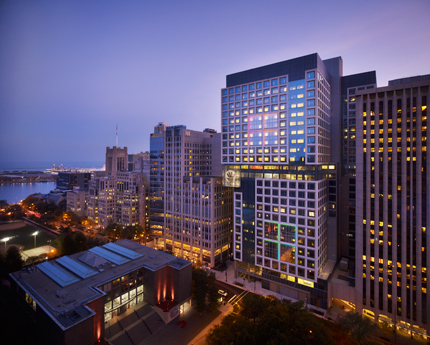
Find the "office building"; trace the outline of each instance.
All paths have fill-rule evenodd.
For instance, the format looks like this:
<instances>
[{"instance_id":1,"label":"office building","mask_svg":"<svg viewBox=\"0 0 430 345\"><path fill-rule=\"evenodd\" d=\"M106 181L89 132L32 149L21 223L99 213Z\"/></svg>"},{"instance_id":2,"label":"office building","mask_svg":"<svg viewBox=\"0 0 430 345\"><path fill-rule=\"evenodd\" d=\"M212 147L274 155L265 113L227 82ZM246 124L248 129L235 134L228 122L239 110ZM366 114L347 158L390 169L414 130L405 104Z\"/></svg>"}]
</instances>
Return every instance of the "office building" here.
<instances>
[{"instance_id":1,"label":"office building","mask_svg":"<svg viewBox=\"0 0 430 345\"><path fill-rule=\"evenodd\" d=\"M161 122L156 126L154 128L154 133L151 134L150 139L150 176L149 187L150 185L149 193L150 205L149 209L150 215L149 219L150 229L150 233L153 238L155 238L156 242L160 242L160 248L164 248L164 167L165 131L168 124Z\"/></svg>"},{"instance_id":2,"label":"office building","mask_svg":"<svg viewBox=\"0 0 430 345\"><path fill-rule=\"evenodd\" d=\"M207 128L203 132L188 130L184 125L165 127L164 172L164 238L158 241L158 245L164 244L164 248L178 256L182 257L194 262L200 261L206 265L213 267L229 258L232 248L232 189L222 186L220 158L221 142L221 134Z\"/></svg>"},{"instance_id":3,"label":"office building","mask_svg":"<svg viewBox=\"0 0 430 345\"><path fill-rule=\"evenodd\" d=\"M88 184L91 179L91 173L68 172L59 172L57 176L57 181L56 188L62 190L73 190L73 186L77 186L82 190L88 189Z\"/></svg>"},{"instance_id":4,"label":"office building","mask_svg":"<svg viewBox=\"0 0 430 345\"><path fill-rule=\"evenodd\" d=\"M115 243L110 243L82 252L60 258L53 261L47 261L32 268L10 274L14 291L16 291L18 303L24 306L43 334L45 344L67 344L92 345L104 339L115 345L120 344L140 343L146 338L189 308L191 297L191 263L176 257L127 240L122 240ZM122 314L126 315L129 309L135 310L127 315L127 319L121 318Z\"/></svg>"},{"instance_id":5,"label":"office building","mask_svg":"<svg viewBox=\"0 0 430 345\"><path fill-rule=\"evenodd\" d=\"M340 132L342 144L342 149L341 170L339 176L339 199L343 201L340 203L338 244L339 252L339 256L345 258L348 263L348 269L345 274L352 280L352 286L355 279L355 216L356 196L355 192L356 180L356 121L357 117L356 112L356 103L355 92L363 90L369 90L376 87L376 71L368 72L341 77L341 107L342 127Z\"/></svg>"},{"instance_id":6,"label":"office building","mask_svg":"<svg viewBox=\"0 0 430 345\"><path fill-rule=\"evenodd\" d=\"M427 269L430 263L429 248L430 196L429 161L427 157L427 139L430 134L427 124L428 104L430 97L430 75L390 81L388 86L369 90L357 90L354 96L357 110L356 139L357 150L356 169L356 280L357 310L374 318L375 322L384 321L413 332L425 335L430 331L430 301L427 292L427 284L429 276Z\"/></svg>"}]
</instances>

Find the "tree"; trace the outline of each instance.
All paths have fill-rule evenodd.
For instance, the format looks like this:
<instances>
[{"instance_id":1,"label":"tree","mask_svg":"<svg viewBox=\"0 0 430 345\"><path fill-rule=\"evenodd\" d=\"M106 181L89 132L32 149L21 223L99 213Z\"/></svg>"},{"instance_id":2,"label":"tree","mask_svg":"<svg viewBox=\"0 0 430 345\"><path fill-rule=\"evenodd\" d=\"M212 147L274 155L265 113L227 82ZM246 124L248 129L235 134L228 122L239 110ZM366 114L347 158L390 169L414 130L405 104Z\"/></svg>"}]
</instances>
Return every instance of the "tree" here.
<instances>
[{"instance_id":1,"label":"tree","mask_svg":"<svg viewBox=\"0 0 430 345\"><path fill-rule=\"evenodd\" d=\"M48 213L46 214L42 214L40 218L37 219L37 216L36 218L38 222L44 224L48 223L53 222L56 220L56 216L52 213Z\"/></svg>"},{"instance_id":2,"label":"tree","mask_svg":"<svg viewBox=\"0 0 430 345\"><path fill-rule=\"evenodd\" d=\"M208 288L207 282L208 282L207 272L205 270L197 268L193 268L192 273L192 296L195 301L195 306L200 315L205 311L206 305L206 295Z\"/></svg>"},{"instance_id":3,"label":"tree","mask_svg":"<svg viewBox=\"0 0 430 345\"><path fill-rule=\"evenodd\" d=\"M76 231L73 236L73 239L76 252L80 252L86 250L87 248L87 238L82 232L78 231Z\"/></svg>"},{"instance_id":4,"label":"tree","mask_svg":"<svg viewBox=\"0 0 430 345\"><path fill-rule=\"evenodd\" d=\"M87 228L93 228L95 226L95 222L93 220L89 219L85 216L82 216L80 219L80 223L83 225Z\"/></svg>"},{"instance_id":5,"label":"tree","mask_svg":"<svg viewBox=\"0 0 430 345\"><path fill-rule=\"evenodd\" d=\"M247 295L244 299L242 304L243 308L238 315L234 315L230 314L228 318L224 318L221 324L211 329L206 340L208 344L257 344L261 345L292 344L326 345L334 343L330 330L322 321L316 317L305 308L303 302L291 302L287 300L280 301L273 296L266 297ZM253 322L248 318L253 318Z\"/></svg>"},{"instance_id":6,"label":"tree","mask_svg":"<svg viewBox=\"0 0 430 345\"><path fill-rule=\"evenodd\" d=\"M20 219L22 219L25 215L25 213L22 208L19 204L13 204L9 206L7 210L8 213L11 213L11 215L10 215L13 220Z\"/></svg>"},{"instance_id":7,"label":"tree","mask_svg":"<svg viewBox=\"0 0 430 345\"><path fill-rule=\"evenodd\" d=\"M289 344L289 340L292 340L291 333L291 327L290 322L291 318L288 312L288 308L280 304L276 305L268 308L258 323L257 344ZM291 343L295 344L295 342L291 341ZM270 339L270 342L267 341Z\"/></svg>"},{"instance_id":8,"label":"tree","mask_svg":"<svg viewBox=\"0 0 430 345\"><path fill-rule=\"evenodd\" d=\"M211 312L215 312L218 308L220 303L219 301L219 297L218 290L215 284L216 279L215 275L212 271L208 276L207 282L208 288L207 292L209 301L209 309Z\"/></svg>"},{"instance_id":9,"label":"tree","mask_svg":"<svg viewBox=\"0 0 430 345\"><path fill-rule=\"evenodd\" d=\"M87 245L88 249L90 249L96 246L100 246L106 243L108 241L105 239L101 239L94 236L88 236L87 239Z\"/></svg>"},{"instance_id":10,"label":"tree","mask_svg":"<svg viewBox=\"0 0 430 345\"><path fill-rule=\"evenodd\" d=\"M13 272L17 271L21 269L24 263L22 259L21 254L18 248L14 246L10 246L12 247L9 247L4 258L4 261L6 265L6 269L7 273Z\"/></svg>"},{"instance_id":11,"label":"tree","mask_svg":"<svg viewBox=\"0 0 430 345\"><path fill-rule=\"evenodd\" d=\"M339 321L339 324L350 334L351 338L360 344L364 344L370 336L378 330L378 326L369 319L365 317L363 318L360 314L350 311Z\"/></svg>"},{"instance_id":12,"label":"tree","mask_svg":"<svg viewBox=\"0 0 430 345\"><path fill-rule=\"evenodd\" d=\"M251 345L258 344L256 341L256 336L257 330L252 323L243 316L239 315L229 314L223 318L220 325L216 325L212 328L209 331L206 338L206 343L209 345L227 344L242 345Z\"/></svg>"},{"instance_id":13,"label":"tree","mask_svg":"<svg viewBox=\"0 0 430 345\"><path fill-rule=\"evenodd\" d=\"M40 200L34 196L38 194L31 194L21 202L22 206L29 209L34 210L34 205Z\"/></svg>"},{"instance_id":14,"label":"tree","mask_svg":"<svg viewBox=\"0 0 430 345\"><path fill-rule=\"evenodd\" d=\"M62 256L65 255L70 255L75 253L78 252L77 247L73 238L73 237L72 233L65 233L61 243L60 249L60 253Z\"/></svg>"},{"instance_id":15,"label":"tree","mask_svg":"<svg viewBox=\"0 0 430 345\"><path fill-rule=\"evenodd\" d=\"M75 214L74 212L70 211L66 211L61 214L60 219L70 223L72 225L76 225L80 224L80 217Z\"/></svg>"},{"instance_id":16,"label":"tree","mask_svg":"<svg viewBox=\"0 0 430 345\"><path fill-rule=\"evenodd\" d=\"M259 295L251 293L245 296L245 297L241 302L242 309L241 314L246 317L253 320L254 324L260 316L261 317L270 305L269 300Z\"/></svg>"},{"instance_id":17,"label":"tree","mask_svg":"<svg viewBox=\"0 0 430 345\"><path fill-rule=\"evenodd\" d=\"M111 237L116 238L120 238L122 233L123 229L122 225L119 224L112 221L110 221L107 226L104 232L105 235Z\"/></svg>"}]
</instances>

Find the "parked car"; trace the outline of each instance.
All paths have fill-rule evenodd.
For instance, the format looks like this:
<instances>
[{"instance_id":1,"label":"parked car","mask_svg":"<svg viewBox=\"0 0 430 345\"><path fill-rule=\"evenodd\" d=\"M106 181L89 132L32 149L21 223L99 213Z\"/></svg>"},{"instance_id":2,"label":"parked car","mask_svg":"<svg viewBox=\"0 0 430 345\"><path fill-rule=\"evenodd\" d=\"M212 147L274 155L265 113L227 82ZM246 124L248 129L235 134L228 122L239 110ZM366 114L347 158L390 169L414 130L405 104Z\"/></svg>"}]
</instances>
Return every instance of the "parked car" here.
<instances>
[{"instance_id":1,"label":"parked car","mask_svg":"<svg viewBox=\"0 0 430 345\"><path fill-rule=\"evenodd\" d=\"M218 290L218 293L223 296L225 296L223 297L227 296L227 292L226 292L223 290Z\"/></svg>"}]
</instances>

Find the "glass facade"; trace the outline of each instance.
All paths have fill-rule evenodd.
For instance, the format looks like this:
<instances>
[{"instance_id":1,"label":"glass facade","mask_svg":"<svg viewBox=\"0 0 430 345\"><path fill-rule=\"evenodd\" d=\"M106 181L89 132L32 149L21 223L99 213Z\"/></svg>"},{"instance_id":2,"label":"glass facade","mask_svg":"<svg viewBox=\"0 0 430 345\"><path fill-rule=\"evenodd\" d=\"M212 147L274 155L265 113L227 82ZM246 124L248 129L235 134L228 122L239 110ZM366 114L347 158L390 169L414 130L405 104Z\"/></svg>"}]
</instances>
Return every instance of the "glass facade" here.
<instances>
[{"instance_id":1,"label":"glass facade","mask_svg":"<svg viewBox=\"0 0 430 345\"><path fill-rule=\"evenodd\" d=\"M327 209L328 180L331 175L328 163L330 158L330 126L331 104L330 76L317 54L255 69L227 76L227 87L221 90L221 103L223 108L221 116L222 130L222 162L228 170L239 171L241 181L234 190L234 242L233 255L239 266L248 262L253 272L263 278L263 287L268 287L264 280L281 281L284 286L292 286L303 291L318 284L318 277L327 262ZM309 302L321 306L327 305L327 301L321 301L313 291ZM278 73L273 72L279 66Z\"/></svg>"},{"instance_id":2,"label":"glass facade","mask_svg":"<svg viewBox=\"0 0 430 345\"><path fill-rule=\"evenodd\" d=\"M164 156L165 134L165 130L166 124L161 123L157 126L155 126L154 131L150 138L150 189L149 193L150 207L150 234L160 240L159 246L164 247L163 241L161 240L164 235Z\"/></svg>"}]
</instances>

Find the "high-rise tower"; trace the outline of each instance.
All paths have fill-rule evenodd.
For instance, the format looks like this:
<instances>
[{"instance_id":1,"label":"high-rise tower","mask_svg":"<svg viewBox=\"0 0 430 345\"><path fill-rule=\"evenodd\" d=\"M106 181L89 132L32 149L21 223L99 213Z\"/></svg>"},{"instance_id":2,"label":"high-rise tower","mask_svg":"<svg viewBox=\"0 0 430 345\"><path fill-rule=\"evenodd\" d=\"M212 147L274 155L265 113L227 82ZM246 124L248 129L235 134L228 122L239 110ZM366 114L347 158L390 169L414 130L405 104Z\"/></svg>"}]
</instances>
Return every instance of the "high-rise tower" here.
<instances>
[{"instance_id":1,"label":"high-rise tower","mask_svg":"<svg viewBox=\"0 0 430 345\"><path fill-rule=\"evenodd\" d=\"M236 273L261 280L263 287L290 297L303 300L317 308L328 309L328 277L337 259L337 193L336 189L338 164L341 156L341 139L332 128L340 130L340 78L342 74L342 61L340 57L322 61L317 53L306 56L261 67L227 76L226 88L221 90L222 117L222 148L223 184L234 188L234 258L236 262Z\"/></svg>"},{"instance_id":2,"label":"high-rise tower","mask_svg":"<svg viewBox=\"0 0 430 345\"><path fill-rule=\"evenodd\" d=\"M375 321L384 321L424 335L430 331L430 303L427 287L429 276L427 269L430 263L429 247L430 207L430 170L427 147L427 139L430 135L427 119L430 96L430 75L390 81L388 86L375 89L358 91L355 95L357 107L357 169L356 192L357 196L356 217L356 280L357 309L373 317Z\"/></svg>"}]
</instances>

